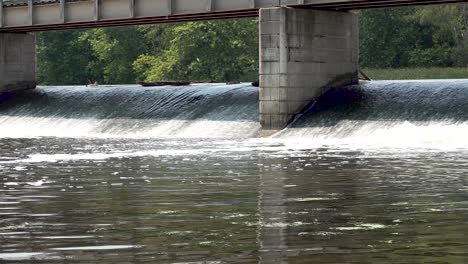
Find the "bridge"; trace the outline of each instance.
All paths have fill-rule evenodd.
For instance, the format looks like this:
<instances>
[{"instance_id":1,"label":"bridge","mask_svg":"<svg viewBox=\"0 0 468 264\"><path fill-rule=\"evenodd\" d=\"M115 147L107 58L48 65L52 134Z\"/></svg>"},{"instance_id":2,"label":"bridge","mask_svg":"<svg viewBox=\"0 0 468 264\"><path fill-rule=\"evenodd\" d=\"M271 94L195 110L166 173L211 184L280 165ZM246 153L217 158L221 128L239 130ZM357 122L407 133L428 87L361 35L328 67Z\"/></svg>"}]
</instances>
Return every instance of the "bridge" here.
<instances>
[{"instance_id":1,"label":"bridge","mask_svg":"<svg viewBox=\"0 0 468 264\"><path fill-rule=\"evenodd\" d=\"M0 32L27 32L66 29L89 28L174 22L214 19L257 17L260 9L281 6L288 6L300 8L308 8L339 11L346 11L352 9L356 9L428 4L462 2L453 0L348 0L3 0L0 6Z\"/></svg>"},{"instance_id":2,"label":"bridge","mask_svg":"<svg viewBox=\"0 0 468 264\"><path fill-rule=\"evenodd\" d=\"M260 121L264 129L269 130L282 129L305 107L330 87L358 83L358 58L359 52L358 15L349 10L414 5L444 4L467 1L459 0L0 0L0 93L35 88L36 77L35 36L30 32L118 26L233 18L259 17L260 59Z\"/></svg>"}]
</instances>

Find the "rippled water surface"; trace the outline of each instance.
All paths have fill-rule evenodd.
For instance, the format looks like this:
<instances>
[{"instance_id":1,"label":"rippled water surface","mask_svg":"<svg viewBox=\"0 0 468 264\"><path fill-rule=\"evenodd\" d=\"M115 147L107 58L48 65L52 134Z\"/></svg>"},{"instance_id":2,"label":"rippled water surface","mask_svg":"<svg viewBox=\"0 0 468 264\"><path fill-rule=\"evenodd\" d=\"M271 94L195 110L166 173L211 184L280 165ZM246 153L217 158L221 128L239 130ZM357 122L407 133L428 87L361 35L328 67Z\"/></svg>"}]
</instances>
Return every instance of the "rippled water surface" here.
<instances>
[{"instance_id":1,"label":"rippled water surface","mask_svg":"<svg viewBox=\"0 0 468 264\"><path fill-rule=\"evenodd\" d=\"M190 263L194 262L223 263L466 263L468 255L468 150L397 149L354 149L323 147L291 147L287 143L273 140L213 140L175 139L171 140L32 138L28 139L0 139L0 263Z\"/></svg>"},{"instance_id":2,"label":"rippled water surface","mask_svg":"<svg viewBox=\"0 0 468 264\"><path fill-rule=\"evenodd\" d=\"M359 85L330 90L296 118L292 125L269 138L256 138L259 132L258 89L248 84L200 84L184 87L103 86L99 87L44 87L18 94L4 94L0 112L0 263L96 263L103 264L150 263L468 263L468 80L450 80L446 81L400 81L364 82Z\"/></svg>"}]
</instances>

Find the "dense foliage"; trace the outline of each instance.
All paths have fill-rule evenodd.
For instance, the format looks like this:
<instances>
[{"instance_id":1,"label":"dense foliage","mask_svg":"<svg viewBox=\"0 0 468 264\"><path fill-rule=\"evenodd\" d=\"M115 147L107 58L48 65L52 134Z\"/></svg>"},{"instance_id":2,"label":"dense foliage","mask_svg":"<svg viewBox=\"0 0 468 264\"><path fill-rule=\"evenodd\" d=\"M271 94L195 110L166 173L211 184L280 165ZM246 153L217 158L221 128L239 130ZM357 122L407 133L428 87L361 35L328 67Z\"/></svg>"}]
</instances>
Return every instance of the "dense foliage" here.
<instances>
[{"instance_id":1,"label":"dense foliage","mask_svg":"<svg viewBox=\"0 0 468 264\"><path fill-rule=\"evenodd\" d=\"M252 19L238 20L198 22L192 22L168 25L159 25L61 32L47 32L38 34L38 70L40 82L44 84L85 84L96 81L100 83L132 83L143 80L187 80L220 81L255 80L258 70L258 51L257 22Z\"/></svg>"},{"instance_id":2,"label":"dense foliage","mask_svg":"<svg viewBox=\"0 0 468 264\"><path fill-rule=\"evenodd\" d=\"M257 21L252 19L213 21L89 30L85 31L50 32L38 34L38 70L40 82L44 84L84 84L96 81L100 83L132 83L142 80L179 80L250 81L257 78L258 66L258 52ZM361 59L361 67L370 68L425 67L464 67L468 65L468 11L467 4L368 10L360 12Z\"/></svg>"},{"instance_id":3,"label":"dense foliage","mask_svg":"<svg viewBox=\"0 0 468 264\"><path fill-rule=\"evenodd\" d=\"M439 67L468 66L468 13L467 4L457 4L455 5L448 5L372 10L361 11L360 24L360 39L361 51L360 61L362 67L377 68L420 67Z\"/></svg>"},{"instance_id":4,"label":"dense foliage","mask_svg":"<svg viewBox=\"0 0 468 264\"><path fill-rule=\"evenodd\" d=\"M141 55L133 64L136 72L141 79L159 80L166 79L210 80L227 81L233 81L253 77L252 73L257 74L258 54L257 22L253 20L240 20L242 21L191 22L167 28L163 30L161 48L155 52ZM148 34L156 36L161 30L157 27L146 28Z\"/></svg>"}]
</instances>

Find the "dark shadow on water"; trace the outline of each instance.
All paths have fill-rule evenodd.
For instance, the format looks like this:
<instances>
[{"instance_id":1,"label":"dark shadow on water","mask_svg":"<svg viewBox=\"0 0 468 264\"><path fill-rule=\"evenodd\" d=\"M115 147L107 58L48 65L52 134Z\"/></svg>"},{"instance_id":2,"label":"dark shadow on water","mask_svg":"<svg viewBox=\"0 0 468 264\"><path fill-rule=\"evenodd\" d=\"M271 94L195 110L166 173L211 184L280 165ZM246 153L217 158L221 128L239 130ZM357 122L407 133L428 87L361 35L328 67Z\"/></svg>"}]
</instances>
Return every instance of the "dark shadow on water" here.
<instances>
[{"instance_id":1,"label":"dark shadow on water","mask_svg":"<svg viewBox=\"0 0 468 264\"><path fill-rule=\"evenodd\" d=\"M445 121L452 123L468 121L468 80L447 80L445 81L386 81L364 82L359 85L331 89L317 100L311 109L299 120L292 126L296 128L315 127L332 127L342 120L399 122L403 121L416 122Z\"/></svg>"}]
</instances>

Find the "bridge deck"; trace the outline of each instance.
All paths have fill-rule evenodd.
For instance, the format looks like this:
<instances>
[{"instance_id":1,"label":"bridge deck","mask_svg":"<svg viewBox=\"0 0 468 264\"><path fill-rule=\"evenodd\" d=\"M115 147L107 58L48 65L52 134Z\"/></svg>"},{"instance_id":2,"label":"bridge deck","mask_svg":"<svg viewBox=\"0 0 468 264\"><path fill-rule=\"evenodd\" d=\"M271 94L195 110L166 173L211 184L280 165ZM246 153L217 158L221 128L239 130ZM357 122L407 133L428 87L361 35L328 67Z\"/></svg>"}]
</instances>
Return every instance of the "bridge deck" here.
<instances>
[{"instance_id":1,"label":"bridge deck","mask_svg":"<svg viewBox=\"0 0 468 264\"><path fill-rule=\"evenodd\" d=\"M0 5L0 32L22 32L85 28L107 27L111 26L132 25L215 19L254 17L258 15L258 9L279 6L293 6L305 8L343 10L412 5L464 2L467 0L2 0Z\"/></svg>"}]
</instances>

